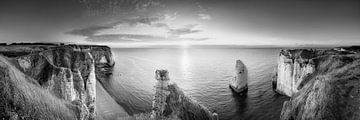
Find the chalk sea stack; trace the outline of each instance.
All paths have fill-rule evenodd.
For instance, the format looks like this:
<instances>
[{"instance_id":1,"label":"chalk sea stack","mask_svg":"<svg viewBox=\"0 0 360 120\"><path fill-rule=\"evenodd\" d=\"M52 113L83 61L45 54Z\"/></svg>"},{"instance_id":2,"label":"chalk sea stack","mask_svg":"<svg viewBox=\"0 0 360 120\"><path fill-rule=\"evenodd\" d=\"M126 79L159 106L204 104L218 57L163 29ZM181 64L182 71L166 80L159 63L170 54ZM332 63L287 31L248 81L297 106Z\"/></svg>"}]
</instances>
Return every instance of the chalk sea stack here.
<instances>
[{"instance_id":1,"label":"chalk sea stack","mask_svg":"<svg viewBox=\"0 0 360 120\"><path fill-rule=\"evenodd\" d=\"M156 70L155 75L156 73L155 79L156 77L157 82L155 87L156 91L153 103L152 111L151 115L151 119L160 120L215 120L215 118L209 110L195 101L186 96L182 91L175 83L171 83L167 70Z\"/></svg>"},{"instance_id":2,"label":"chalk sea stack","mask_svg":"<svg viewBox=\"0 0 360 120\"><path fill-rule=\"evenodd\" d=\"M278 70L278 76L276 90L279 92L292 97L289 101L285 101L281 113L280 120L287 120L351 120L360 119L360 58L359 49L354 49L357 47L349 47L352 49L346 48L340 48L323 50L307 49L283 50L280 53L279 67Z\"/></svg>"},{"instance_id":3,"label":"chalk sea stack","mask_svg":"<svg viewBox=\"0 0 360 120\"><path fill-rule=\"evenodd\" d=\"M230 80L230 84L229 85L231 89L238 93L242 93L247 92L248 88L247 84L249 83L247 82L248 76L248 71L246 67L242 61L241 60L237 60L236 63L235 69L236 73L235 71L235 76L234 78Z\"/></svg>"},{"instance_id":4,"label":"chalk sea stack","mask_svg":"<svg viewBox=\"0 0 360 120\"><path fill-rule=\"evenodd\" d=\"M104 75L111 73L114 62L112 58L110 48L106 46L64 44L40 43L18 43L14 44L1 44L0 49L0 95L2 96L0 102L0 119L47 119L88 120L95 119L96 83L96 79Z\"/></svg>"}]
</instances>

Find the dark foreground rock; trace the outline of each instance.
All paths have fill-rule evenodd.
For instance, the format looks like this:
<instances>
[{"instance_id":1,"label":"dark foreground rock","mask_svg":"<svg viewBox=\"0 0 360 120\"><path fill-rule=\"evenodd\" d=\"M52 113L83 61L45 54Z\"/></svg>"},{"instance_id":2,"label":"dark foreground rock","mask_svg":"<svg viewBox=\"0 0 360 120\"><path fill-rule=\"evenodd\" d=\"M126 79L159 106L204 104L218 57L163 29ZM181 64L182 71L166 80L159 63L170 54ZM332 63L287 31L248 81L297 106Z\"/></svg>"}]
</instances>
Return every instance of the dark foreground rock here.
<instances>
[{"instance_id":1,"label":"dark foreground rock","mask_svg":"<svg viewBox=\"0 0 360 120\"><path fill-rule=\"evenodd\" d=\"M105 46L75 45L51 44L16 44L14 45L4 45L0 46L0 89L0 93L2 97L0 111L0 118L5 119L70 119L95 119L96 84L96 79L107 74L111 74L111 70L114 63L111 54L110 48Z\"/></svg>"},{"instance_id":2,"label":"dark foreground rock","mask_svg":"<svg viewBox=\"0 0 360 120\"><path fill-rule=\"evenodd\" d=\"M287 56L287 58L293 58L284 64L296 63L298 61L298 69L291 70L290 68L297 68L289 65L282 65L287 67L293 72L288 72L288 77L278 74L277 85L277 90L291 96L290 100L285 102L281 114L281 120L351 120L360 119L360 54L355 51L341 50L337 49L327 50L304 50L282 51L281 55ZM278 89L281 86L288 85L288 89ZM306 72L310 69L311 67L311 72ZM278 83L280 79L282 83Z\"/></svg>"}]
</instances>

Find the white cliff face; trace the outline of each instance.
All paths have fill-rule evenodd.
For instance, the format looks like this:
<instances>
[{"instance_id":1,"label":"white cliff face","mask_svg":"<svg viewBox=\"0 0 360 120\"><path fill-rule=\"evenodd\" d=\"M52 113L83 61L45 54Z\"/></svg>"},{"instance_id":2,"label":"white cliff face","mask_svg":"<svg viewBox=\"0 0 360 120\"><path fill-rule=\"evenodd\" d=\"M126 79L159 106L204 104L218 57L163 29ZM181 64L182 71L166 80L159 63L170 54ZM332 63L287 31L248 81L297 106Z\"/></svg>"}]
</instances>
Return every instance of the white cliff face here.
<instances>
[{"instance_id":1,"label":"white cliff face","mask_svg":"<svg viewBox=\"0 0 360 120\"><path fill-rule=\"evenodd\" d=\"M75 100L76 96L75 89L74 90L74 85L73 76L70 69L65 69L63 70L67 73L65 75L64 73L65 80L64 78L65 82L65 100L67 100L71 101Z\"/></svg>"},{"instance_id":2,"label":"white cliff face","mask_svg":"<svg viewBox=\"0 0 360 120\"><path fill-rule=\"evenodd\" d=\"M292 88L293 84L292 80L293 70L293 61L287 57L283 55L280 55L278 63L277 83L276 88L277 91L289 96L293 95L292 94Z\"/></svg>"},{"instance_id":3,"label":"white cliff face","mask_svg":"<svg viewBox=\"0 0 360 120\"><path fill-rule=\"evenodd\" d=\"M315 70L315 65L312 64L310 59L299 58L293 59L291 54L288 56L281 54L280 54L278 62L277 82L276 85L276 91L282 94L284 94L288 96L292 96L293 94L298 92L299 90L298 88L306 76L314 72Z\"/></svg>"},{"instance_id":4,"label":"white cliff face","mask_svg":"<svg viewBox=\"0 0 360 120\"><path fill-rule=\"evenodd\" d=\"M91 60L91 64L89 70L90 71L87 82L87 89L88 87L87 91L89 95L89 100L88 107L90 110L90 115L96 115L94 114L95 112L95 107L96 91L96 81L95 68L95 64L94 59L93 59L91 54L89 52L88 54L90 59L87 60ZM93 117L95 116L91 116L89 117Z\"/></svg>"},{"instance_id":5,"label":"white cliff face","mask_svg":"<svg viewBox=\"0 0 360 120\"><path fill-rule=\"evenodd\" d=\"M247 89L247 85L248 73L247 69L243 62L241 60L237 60L236 63L235 72L236 70L235 76L230 82L230 86L233 90L237 92L241 92Z\"/></svg>"},{"instance_id":6,"label":"white cliff face","mask_svg":"<svg viewBox=\"0 0 360 120\"><path fill-rule=\"evenodd\" d=\"M52 74L51 81L47 84L45 88L49 88L52 91L56 93L55 95L60 98L64 98L65 100L72 101L74 100L76 96L73 84L73 77L70 70L67 68L59 67L58 69L51 71L55 74Z\"/></svg>"}]
</instances>

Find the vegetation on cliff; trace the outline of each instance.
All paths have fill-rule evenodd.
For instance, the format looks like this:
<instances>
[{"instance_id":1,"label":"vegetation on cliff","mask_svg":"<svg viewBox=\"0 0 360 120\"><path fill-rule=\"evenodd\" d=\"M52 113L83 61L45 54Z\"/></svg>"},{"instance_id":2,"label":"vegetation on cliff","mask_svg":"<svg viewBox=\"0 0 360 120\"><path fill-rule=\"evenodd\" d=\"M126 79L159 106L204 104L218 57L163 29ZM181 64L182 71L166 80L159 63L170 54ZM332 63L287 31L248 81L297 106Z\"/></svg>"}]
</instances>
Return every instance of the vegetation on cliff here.
<instances>
[{"instance_id":1,"label":"vegetation on cliff","mask_svg":"<svg viewBox=\"0 0 360 120\"><path fill-rule=\"evenodd\" d=\"M292 96L290 100L285 102L282 110L281 117L282 120L305 120L309 119L314 120L324 119L329 120L333 120L337 119L348 120L360 119L360 54L348 54L351 53L357 53L355 52L327 50L319 50L316 56L311 59L316 66L315 72L306 76L297 89L301 90Z\"/></svg>"},{"instance_id":2,"label":"vegetation on cliff","mask_svg":"<svg viewBox=\"0 0 360 120\"><path fill-rule=\"evenodd\" d=\"M156 92L153 103L152 117L153 119L162 120L213 120L214 118L209 110L195 101L186 96L183 92L175 83L171 83L168 75L168 71L166 70L157 70L156 73L157 84L156 85Z\"/></svg>"},{"instance_id":3,"label":"vegetation on cliff","mask_svg":"<svg viewBox=\"0 0 360 120\"><path fill-rule=\"evenodd\" d=\"M2 105L1 109L1 118L37 119L95 119L95 112L96 80L97 74L102 75L111 73L111 69L114 64L109 47L101 46L91 46L85 45L81 46L73 45L10 45L8 46L2 46L0 50L1 57L0 61L2 64L0 72L3 91L1 91L2 96L8 95L0 101ZM19 52L25 54L18 54Z\"/></svg>"},{"instance_id":4,"label":"vegetation on cliff","mask_svg":"<svg viewBox=\"0 0 360 120\"><path fill-rule=\"evenodd\" d=\"M69 102L59 98L55 96L48 91L41 87L41 85L34 79L24 74L8 61L5 56L0 56L0 95L2 96L0 102L0 118L5 119L60 119L65 119L69 120L76 119L77 117L76 111L80 110L74 105Z\"/></svg>"}]
</instances>

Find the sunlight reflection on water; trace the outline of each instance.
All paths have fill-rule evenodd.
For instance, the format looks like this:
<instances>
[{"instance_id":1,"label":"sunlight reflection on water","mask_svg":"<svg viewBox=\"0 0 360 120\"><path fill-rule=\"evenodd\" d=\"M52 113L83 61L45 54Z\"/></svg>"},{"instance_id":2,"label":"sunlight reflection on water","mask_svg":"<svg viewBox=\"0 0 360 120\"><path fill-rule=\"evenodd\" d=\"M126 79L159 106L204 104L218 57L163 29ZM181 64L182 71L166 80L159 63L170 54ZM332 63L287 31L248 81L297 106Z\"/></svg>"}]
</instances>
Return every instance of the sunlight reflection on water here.
<instances>
[{"instance_id":1,"label":"sunlight reflection on water","mask_svg":"<svg viewBox=\"0 0 360 120\"><path fill-rule=\"evenodd\" d=\"M191 60L188 54L188 49L184 48L182 50L181 62L182 74L185 82L186 81L187 81L191 79L190 76L191 78L190 66L191 68ZM192 84L184 84L185 87L190 88L192 87Z\"/></svg>"}]
</instances>

